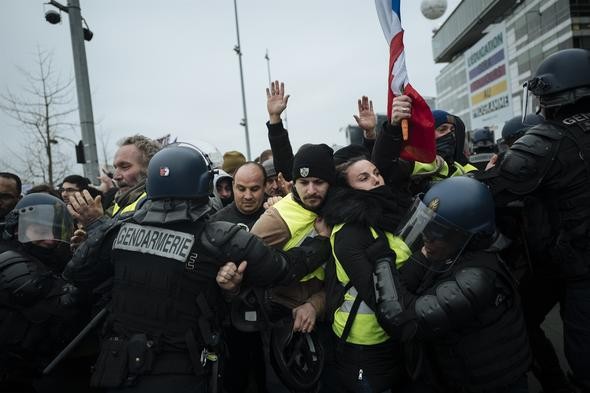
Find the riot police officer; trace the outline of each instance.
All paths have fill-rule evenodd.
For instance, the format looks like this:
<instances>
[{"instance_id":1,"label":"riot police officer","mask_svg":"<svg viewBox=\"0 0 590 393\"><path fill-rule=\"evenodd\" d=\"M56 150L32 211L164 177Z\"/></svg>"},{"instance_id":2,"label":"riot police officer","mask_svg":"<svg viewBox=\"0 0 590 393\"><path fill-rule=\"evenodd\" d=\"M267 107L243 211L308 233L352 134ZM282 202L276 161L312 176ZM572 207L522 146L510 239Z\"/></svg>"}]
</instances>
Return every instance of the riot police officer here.
<instances>
[{"instance_id":1,"label":"riot police officer","mask_svg":"<svg viewBox=\"0 0 590 393\"><path fill-rule=\"evenodd\" d=\"M527 392L526 373L530 364L530 352L518 295L510 272L495 253L487 251L494 238L495 230L494 200L486 186L474 179L462 176L446 179L434 185L422 198L417 200L400 232L400 236L414 252L405 264L398 271L395 267L396 254L387 247L369 246L368 251L374 262L376 297L376 314L381 325L390 335L410 343L407 361L417 384L428 383L437 392Z\"/></svg>"},{"instance_id":2,"label":"riot police officer","mask_svg":"<svg viewBox=\"0 0 590 393\"><path fill-rule=\"evenodd\" d=\"M50 194L36 193L25 196L6 217L4 240L0 246L0 391L69 391L68 387L80 391L80 387L73 387L76 375L69 376L66 384L59 368L49 377L41 378L41 371L80 329L79 311L72 297L73 289L59 276L70 257L69 242L73 228L73 222L64 202Z\"/></svg>"},{"instance_id":3,"label":"riot police officer","mask_svg":"<svg viewBox=\"0 0 590 393\"><path fill-rule=\"evenodd\" d=\"M497 150L495 143L493 130L486 127L485 128L481 128L471 131L471 138L472 154L469 158L469 162L480 170L484 170L486 165Z\"/></svg>"},{"instance_id":4,"label":"riot police officer","mask_svg":"<svg viewBox=\"0 0 590 393\"><path fill-rule=\"evenodd\" d=\"M89 228L89 238L76 253L64 274L82 289L89 290L106 277L113 276L112 298L99 356L91 382L93 386L136 392L158 392L169 390L176 392L206 391L209 378L209 391L217 391L218 361L220 353L219 318L224 312L224 303L215 279L218 270L224 262L248 260L244 283L259 286L287 283L300 278L320 265L329 256L330 248L327 239L312 239L309 246L295 249L289 254L271 250L258 239L239 226L225 222L208 222L208 198L211 192L213 173L209 160L200 150L188 144L181 143L168 146L154 155L148 166L147 201L132 217Z\"/></svg>"},{"instance_id":5,"label":"riot police officer","mask_svg":"<svg viewBox=\"0 0 590 393\"><path fill-rule=\"evenodd\" d=\"M582 49L566 49L553 54L543 61L532 78L526 84L526 91L538 97L541 111L546 121L531 128L512 145L501 162L485 175L498 204L502 205L530 194L539 199L546 205L559 233L552 245L552 257L565 285L565 292L562 302L562 316L564 323L565 354L573 373L573 380L583 391L590 392L590 183L590 70L590 51Z\"/></svg>"}]
</instances>

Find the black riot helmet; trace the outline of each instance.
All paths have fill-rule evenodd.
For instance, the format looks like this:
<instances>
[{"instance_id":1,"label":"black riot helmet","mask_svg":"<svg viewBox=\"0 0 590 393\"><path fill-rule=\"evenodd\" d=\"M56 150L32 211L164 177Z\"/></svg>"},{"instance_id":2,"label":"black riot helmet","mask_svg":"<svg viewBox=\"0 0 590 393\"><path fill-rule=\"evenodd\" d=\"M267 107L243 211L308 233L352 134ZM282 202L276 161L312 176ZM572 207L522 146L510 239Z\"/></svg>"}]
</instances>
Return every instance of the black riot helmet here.
<instances>
[{"instance_id":1,"label":"black riot helmet","mask_svg":"<svg viewBox=\"0 0 590 393\"><path fill-rule=\"evenodd\" d=\"M585 49L575 48L558 51L543 61L538 68L533 78L529 80L526 84L527 89L534 95L539 97L540 105L543 108L549 108L572 104L582 98L590 95L590 51Z\"/></svg>"},{"instance_id":2,"label":"black riot helmet","mask_svg":"<svg viewBox=\"0 0 590 393\"><path fill-rule=\"evenodd\" d=\"M417 199L400 228L399 235L412 251L419 251L424 244L427 253L431 254L433 259L454 261L473 240L478 241L473 243L479 245L484 241L489 241L495 232L495 207L491 192L484 184L472 178L465 176L459 176L446 179L433 185L423 197Z\"/></svg>"},{"instance_id":3,"label":"black riot helmet","mask_svg":"<svg viewBox=\"0 0 590 393\"><path fill-rule=\"evenodd\" d=\"M5 232L4 236L10 239L14 239L23 244L32 244L46 241L54 244L63 243L69 244L73 231L73 220L67 209L66 204L60 199L47 193L34 193L25 196L20 200L12 211L6 216Z\"/></svg>"},{"instance_id":4,"label":"black riot helmet","mask_svg":"<svg viewBox=\"0 0 590 393\"><path fill-rule=\"evenodd\" d=\"M493 130L487 128L482 128L476 129L471 132L471 139L473 147L474 152L478 153L483 152L492 152L494 149L495 142Z\"/></svg>"},{"instance_id":5,"label":"black riot helmet","mask_svg":"<svg viewBox=\"0 0 590 393\"><path fill-rule=\"evenodd\" d=\"M155 154L150 161L148 167L148 173L146 186L147 198L151 200L171 199L190 200L207 198L212 193L212 186L213 172L209 158L200 150L196 147L187 143L176 143L167 146Z\"/></svg>"},{"instance_id":6,"label":"black riot helmet","mask_svg":"<svg viewBox=\"0 0 590 393\"><path fill-rule=\"evenodd\" d=\"M323 370L325 359L325 355L323 347L315 331L308 333L294 332L292 319L290 323L285 323L272 328L270 342L271 362L277 374L281 380L286 386L294 391L309 391L315 388L319 380Z\"/></svg>"},{"instance_id":7,"label":"black riot helmet","mask_svg":"<svg viewBox=\"0 0 590 393\"><path fill-rule=\"evenodd\" d=\"M531 127L541 123L545 120L542 116L534 114L527 114L523 122L522 116L516 116L509 120L505 123L502 129L502 138L507 145L510 146L518 139Z\"/></svg>"}]
</instances>

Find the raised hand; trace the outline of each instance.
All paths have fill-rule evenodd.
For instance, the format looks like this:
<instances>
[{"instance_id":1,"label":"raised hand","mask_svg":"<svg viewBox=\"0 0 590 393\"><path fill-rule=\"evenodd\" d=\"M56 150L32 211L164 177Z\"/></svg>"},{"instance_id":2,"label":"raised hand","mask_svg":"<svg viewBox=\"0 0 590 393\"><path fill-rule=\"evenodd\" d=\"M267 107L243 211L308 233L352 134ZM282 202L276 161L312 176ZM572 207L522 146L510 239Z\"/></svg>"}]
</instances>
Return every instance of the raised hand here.
<instances>
[{"instance_id":1,"label":"raised hand","mask_svg":"<svg viewBox=\"0 0 590 393\"><path fill-rule=\"evenodd\" d=\"M375 133L375 129L377 121L373 108L373 104L371 100L366 96L362 96L362 98L358 100L358 115L353 115L358 125L364 130L364 134L365 138L370 139L375 139L376 135Z\"/></svg>"},{"instance_id":2,"label":"raised hand","mask_svg":"<svg viewBox=\"0 0 590 393\"><path fill-rule=\"evenodd\" d=\"M285 90L284 83L277 80L271 83L270 89L266 87L267 103L267 108L269 115L270 120L270 124L278 124L281 120L280 116L287 107L288 100L290 96L284 94Z\"/></svg>"},{"instance_id":3,"label":"raised hand","mask_svg":"<svg viewBox=\"0 0 590 393\"><path fill-rule=\"evenodd\" d=\"M81 192L77 192L70 198L70 202L66 207L74 219L78 221L82 226L87 227L92 222L101 217L104 213L101 202L101 195L97 196L93 199L89 192L86 189Z\"/></svg>"}]
</instances>

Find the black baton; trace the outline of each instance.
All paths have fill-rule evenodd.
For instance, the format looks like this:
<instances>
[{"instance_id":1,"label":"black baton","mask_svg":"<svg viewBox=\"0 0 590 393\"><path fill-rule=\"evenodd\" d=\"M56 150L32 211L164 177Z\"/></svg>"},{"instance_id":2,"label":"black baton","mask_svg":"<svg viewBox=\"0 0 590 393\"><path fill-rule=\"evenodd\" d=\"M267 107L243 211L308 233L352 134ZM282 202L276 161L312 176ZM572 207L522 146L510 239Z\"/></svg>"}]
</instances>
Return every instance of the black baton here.
<instances>
[{"instance_id":1,"label":"black baton","mask_svg":"<svg viewBox=\"0 0 590 393\"><path fill-rule=\"evenodd\" d=\"M89 332L92 329L100 322L107 312L106 308L104 308L93 317L93 318L77 335L47 366L43 371L43 375L49 374L57 365L60 362L70 353Z\"/></svg>"}]
</instances>

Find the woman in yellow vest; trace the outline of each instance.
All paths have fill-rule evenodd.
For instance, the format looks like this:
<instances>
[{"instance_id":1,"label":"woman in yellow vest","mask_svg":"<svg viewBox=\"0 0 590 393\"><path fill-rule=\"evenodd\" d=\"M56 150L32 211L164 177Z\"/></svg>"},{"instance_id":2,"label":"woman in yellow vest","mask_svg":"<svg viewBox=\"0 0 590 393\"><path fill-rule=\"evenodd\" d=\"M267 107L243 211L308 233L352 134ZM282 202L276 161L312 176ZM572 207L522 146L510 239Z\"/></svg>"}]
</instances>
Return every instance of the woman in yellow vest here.
<instances>
[{"instance_id":1,"label":"woman in yellow vest","mask_svg":"<svg viewBox=\"0 0 590 393\"><path fill-rule=\"evenodd\" d=\"M325 376L322 391L329 392L388 392L392 389L398 390L405 382L400 343L391 339L378 323L375 313L375 288L373 278L373 265L368 251L378 238L385 238L397 257L395 264L399 265L409 257L410 251L403 241L393 234L405 210L399 206L390 188L385 182L374 164L363 158L356 158L339 165L337 169L340 184L344 186L331 191L323 216L328 225L333 226L331 237L334 262L326 267L327 297L327 317L331 322L330 342L334 343L332 354L324 369Z\"/></svg>"}]
</instances>

